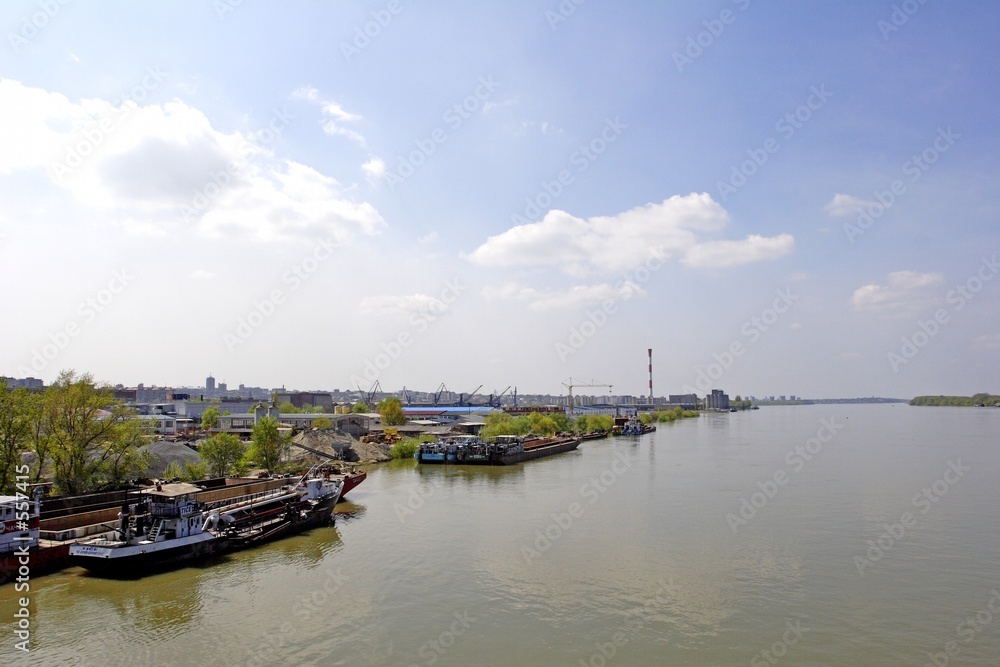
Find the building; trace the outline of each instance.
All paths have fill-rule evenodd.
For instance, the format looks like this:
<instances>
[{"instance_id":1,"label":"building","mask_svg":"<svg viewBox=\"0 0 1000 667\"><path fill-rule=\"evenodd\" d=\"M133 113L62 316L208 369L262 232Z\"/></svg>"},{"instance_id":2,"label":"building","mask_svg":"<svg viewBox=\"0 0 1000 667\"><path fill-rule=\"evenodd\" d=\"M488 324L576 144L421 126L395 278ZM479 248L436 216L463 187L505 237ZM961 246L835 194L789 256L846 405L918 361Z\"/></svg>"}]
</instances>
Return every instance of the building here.
<instances>
[{"instance_id":1,"label":"building","mask_svg":"<svg viewBox=\"0 0 1000 667\"><path fill-rule=\"evenodd\" d=\"M285 403L290 403L297 408L301 408L306 405L323 408L325 410L332 412L334 407L332 395L328 392L297 392L281 391L276 393L276 401L278 405Z\"/></svg>"},{"instance_id":2,"label":"building","mask_svg":"<svg viewBox=\"0 0 1000 667\"><path fill-rule=\"evenodd\" d=\"M44 389L44 382L39 379L31 377L27 377L23 379L18 379L11 377L0 377L0 379L6 380L9 389L13 389L24 388L33 390Z\"/></svg>"},{"instance_id":3,"label":"building","mask_svg":"<svg viewBox=\"0 0 1000 667\"><path fill-rule=\"evenodd\" d=\"M680 407L686 410L694 410L701 406L701 401L696 394L690 393L692 394L670 395L668 397L668 403L667 407L671 408L676 407Z\"/></svg>"},{"instance_id":4,"label":"building","mask_svg":"<svg viewBox=\"0 0 1000 667\"><path fill-rule=\"evenodd\" d=\"M206 378L205 389L209 392L213 392L216 388L216 381L214 377L210 375Z\"/></svg>"},{"instance_id":5,"label":"building","mask_svg":"<svg viewBox=\"0 0 1000 667\"><path fill-rule=\"evenodd\" d=\"M358 438L371 432L373 415L369 414L339 414L325 413L282 414L276 407L259 405L252 413L219 415L219 431L230 432L247 436L251 434L254 427L259 420L268 417L276 418L282 428L309 429L317 419L324 418L328 419L336 431Z\"/></svg>"},{"instance_id":6,"label":"building","mask_svg":"<svg viewBox=\"0 0 1000 667\"><path fill-rule=\"evenodd\" d=\"M723 410L728 411L730 408L729 396L719 389L713 389L710 394L705 397L705 407L709 410Z\"/></svg>"}]
</instances>

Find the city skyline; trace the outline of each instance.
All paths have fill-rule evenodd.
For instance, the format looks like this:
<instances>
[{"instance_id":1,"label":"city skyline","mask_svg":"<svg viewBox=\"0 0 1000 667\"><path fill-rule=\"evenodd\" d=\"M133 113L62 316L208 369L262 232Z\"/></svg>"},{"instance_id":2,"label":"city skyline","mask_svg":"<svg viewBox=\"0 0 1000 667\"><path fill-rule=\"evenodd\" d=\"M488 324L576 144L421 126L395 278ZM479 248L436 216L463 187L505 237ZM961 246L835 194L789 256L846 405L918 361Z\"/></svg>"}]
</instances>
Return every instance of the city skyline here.
<instances>
[{"instance_id":1,"label":"city skyline","mask_svg":"<svg viewBox=\"0 0 1000 667\"><path fill-rule=\"evenodd\" d=\"M560 395L568 378L592 378L626 395L647 396L647 349L653 348L654 389L657 396L723 388L732 396L784 393L810 397L965 395L994 390L1000 366L1000 229L997 225L1000 132L996 127L999 13L991 6L851 1L833 6L733 2L613 5L567 2L413 6L405 2L288 6L231 2L184 6L154 0L110 13L98 5L8 2L0 10L6 54L0 61L0 274L8 285L0 375L52 380L65 368L111 383L181 385L211 369L216 378L252 377L247 385L368 390L371 385L501 389L512 384L540 394Z\"/></svg>"}]
</instances>

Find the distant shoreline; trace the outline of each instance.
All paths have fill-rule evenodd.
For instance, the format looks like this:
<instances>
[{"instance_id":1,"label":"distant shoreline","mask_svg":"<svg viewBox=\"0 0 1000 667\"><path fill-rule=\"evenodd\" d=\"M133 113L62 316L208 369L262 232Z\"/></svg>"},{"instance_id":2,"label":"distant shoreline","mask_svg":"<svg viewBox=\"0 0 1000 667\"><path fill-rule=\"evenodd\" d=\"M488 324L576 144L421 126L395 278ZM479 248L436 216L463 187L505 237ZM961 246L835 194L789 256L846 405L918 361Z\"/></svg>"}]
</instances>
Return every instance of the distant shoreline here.
<instances>
[{"instance_id":1,"label":"distant shoreline","mask_svg":"<svg viewBox=\"0 0 1000 667\"><path fill-rule=\"evenodd\" d=\"M862 404L909 403L908 399L873 397L865 397L863 398L835 398L815 399L777 400L754 400L752 404L762 406L802 405L823 404Z\"/></svg>"},{"instance_id":2,"label":"distant shoreline","mask_svg":"<svg viewBox=\"0 0 1000 667\"><path fill-rule=\"evenodd\" d=\"M1000 396L994 394L984 393L979 393L972 396L951 396L939 395L917 396L909 401L909 405L920 406L941 406L964 407L1000 407Z\"/></svg>"}]
</instances>

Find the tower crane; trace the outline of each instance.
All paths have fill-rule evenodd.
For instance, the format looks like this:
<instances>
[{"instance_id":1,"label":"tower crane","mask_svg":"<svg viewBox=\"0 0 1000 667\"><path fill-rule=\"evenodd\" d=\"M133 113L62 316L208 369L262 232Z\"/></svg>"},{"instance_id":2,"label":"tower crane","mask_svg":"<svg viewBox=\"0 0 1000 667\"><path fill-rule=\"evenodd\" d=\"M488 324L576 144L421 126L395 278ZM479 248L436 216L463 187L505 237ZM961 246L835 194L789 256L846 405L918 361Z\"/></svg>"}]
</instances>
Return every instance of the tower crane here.
<instances>
[{"instance_id":1,"label":"tower crane","mask_svg":"<svg viewBox=\"0 0 1000 667\"><path fill-rule=\"evenodd\" d=\"M612 384L598 383L594 383L593 379L585 382L578 382L574 383L572 376L568 382L561 383L568 388L568 396L567 415L572 416L574 408L573 399L573 391L574 387L605 387L609 388L609 394L612 387Z\"/></svg>"}]
</instances>

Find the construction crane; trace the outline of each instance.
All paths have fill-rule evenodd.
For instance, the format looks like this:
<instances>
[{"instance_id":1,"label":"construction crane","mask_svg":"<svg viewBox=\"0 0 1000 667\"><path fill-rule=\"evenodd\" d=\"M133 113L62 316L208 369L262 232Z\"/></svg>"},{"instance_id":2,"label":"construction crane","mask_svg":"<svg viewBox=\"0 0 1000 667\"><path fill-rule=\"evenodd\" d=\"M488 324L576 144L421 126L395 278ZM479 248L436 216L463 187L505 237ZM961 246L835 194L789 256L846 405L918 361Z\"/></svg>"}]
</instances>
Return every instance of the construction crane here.
<instances>
[{"instance_id":1,"label":"construction crane","mask_svg":"<svg viewBox=\"0 0 1000 667\"><path fill-rule=\"evenodd\" d=\"M462 406L466 405L465 396L469 396L470 400L473 395L481 389L483 385L481 383L477 388L467 394L460 394L459 397L458 405Z\"/></svg>"},{"instance_id":2,"label":"construction crane","mask_svg":"<svg viewBox=\"0 0 1000 667\"><path fill-rule=\"evenodd\" d=\"M612 386L611 384L595 383L592 379L585 383L583 382L578 382L574 383L572 376L568 382L561 383L568 388L568 396L567 415L572 416L574 410L573 395L573 391L574 387L607 387L610 393Z\"/></svg>"},{"instance_id":3,"label":"construction crane","mask_svg":"<svg viewBox=\"0 0 1000 667\"><path fill-rule=\"evenodd\" d=\"M361 389L360 385L357 387L362 401L369 407L370 411L375 409L377 394L382 391L378 380L376 380L369 391L368 393Z\"/></svg>"},{"instance_id":4,"label":"construction crane","mask_svg":"<svg viewBox=\"0 0 1000 667\"><path fill-rule=\"evenodd\" d=\"M508 386L504 391L497 394L495 390L491 395L489 401L489 407L500 408L501 406L501 400L506 393L511 390L511 386Z\"/></svg>"},{"instance_id":5,"label":"construction crane","mask_svg":"<svg viewBox=\"0 0 1000 667\"><path fill-rule=\"evenodd\" d=\"M441 396L443 392L448 391L444 383L441 384L435 393L433 401L434 405L438 405Z\"/></svg>"},{"instance_id":6,"label":"construction crane","mask_svg":"<svg viewBox=\"0 0 1000 667\"><path fill-rule=\"evenodd\" d=\"M410 394L405 386L404 386L402 390L402 393L404 397L407 406L411 405L411 399Z\"/></svg>"}]
</instances>

